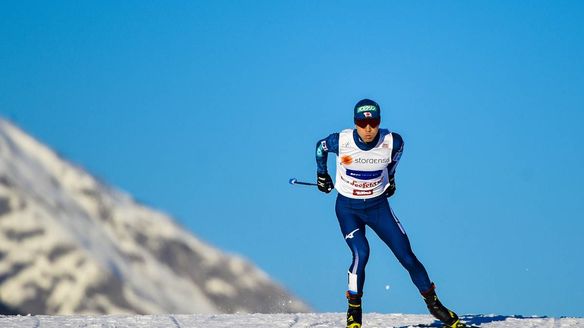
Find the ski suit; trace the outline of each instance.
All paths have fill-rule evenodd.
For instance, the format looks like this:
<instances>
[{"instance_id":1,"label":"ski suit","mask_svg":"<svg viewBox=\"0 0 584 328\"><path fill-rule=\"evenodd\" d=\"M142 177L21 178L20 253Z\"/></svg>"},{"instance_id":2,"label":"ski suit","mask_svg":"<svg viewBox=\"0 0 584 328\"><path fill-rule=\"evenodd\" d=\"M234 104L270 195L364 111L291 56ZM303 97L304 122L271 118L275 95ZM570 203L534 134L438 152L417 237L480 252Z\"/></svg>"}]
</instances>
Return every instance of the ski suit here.
<instances>
[{"instance_id":1,"label":"ski suit","mask_svg":"<svg viewBox=\"0 0 584 328\"><path fill-rule=\"evenodd\" d=\"M342 234L352 253L353 258L348 273L348 291L353 294L362 294L365 278L365 268L369 255L369 246L366 236L365 226L369 226L391 250L402 265L409 273L413 282L421 293L432 289L432 284L424 267L413 253L408 237L400 222L393 212L384 193L389 184L388 180L393 176L403 150L403 140L399 134L381 128L375 139L368 144L361 140L356 130L348 129L338 133L334 133L318 141L316 148L317 173L327 173L327 160L329 151L337 155L337 169L335 183L335 188L338 192L335 209Z\"/></svg>"}]
</instances>

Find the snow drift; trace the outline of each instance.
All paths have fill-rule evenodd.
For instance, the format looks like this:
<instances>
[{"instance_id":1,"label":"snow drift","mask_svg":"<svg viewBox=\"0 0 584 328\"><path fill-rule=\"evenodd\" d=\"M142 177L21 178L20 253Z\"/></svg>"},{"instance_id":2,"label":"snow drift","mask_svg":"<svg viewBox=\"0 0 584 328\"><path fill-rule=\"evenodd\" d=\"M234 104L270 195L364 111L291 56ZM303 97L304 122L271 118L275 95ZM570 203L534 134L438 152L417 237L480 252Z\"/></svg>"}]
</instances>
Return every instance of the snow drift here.
<instances>
[{"instance_id":1,"label":"snow drift","mask_svg":"<svg viewBox=\"0 0 584 328\"><path fill-rule=\"evenodd\" d=\"M212 328L310 328L344 328L344 313L322 313L320 314L234 314L212 315L159 315L137 316L23 316L0 317L0 326L6 328L54 328L69 327L73 328L92 327L155 328L193 328L197 327ZM578 318L558 318L482 315L469 315L460 317L472 326L496 328L577 327L584 327L584 319ZM442 326L429 315L382 314L369 313L364 315L364 328L377 328L436 327Z\"/></svg>"}]
</instances>

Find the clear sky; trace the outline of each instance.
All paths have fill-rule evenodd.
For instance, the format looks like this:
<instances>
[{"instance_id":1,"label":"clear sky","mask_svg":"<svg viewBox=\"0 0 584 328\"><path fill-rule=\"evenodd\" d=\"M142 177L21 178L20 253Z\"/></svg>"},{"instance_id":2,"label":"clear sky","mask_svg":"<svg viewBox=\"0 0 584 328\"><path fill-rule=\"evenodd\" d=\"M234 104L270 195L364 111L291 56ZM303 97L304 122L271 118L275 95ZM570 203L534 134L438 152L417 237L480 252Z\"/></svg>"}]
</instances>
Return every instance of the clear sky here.
<instances>
[{"instance_id":1,"label":"clear sky","mask_svg":"<svg viewBox=\"0 0 584 328\"><path fill-rule=\"evenodd\" d=\"M346 278L351 255L338 228L334 210L335 195L323 195L314 188L288 185L288 178L315 180L314 146L319 138L352 126L352 107L364 96L376 100L382 107L382 126L402 134L406 149L397 170L397 192L390 202L409 235L414 250L431 275L445 304L462 313L584 316L584 239L584 160L581 129L584 122L584 3L580 1L247 1L5 1L0 4L0 114L105 181L134 195L139 201L173 215L184 226L213 245L248 258L319 311L345 311ZM371 253L365 289L364 311L425 313L425 307L406 272L374 234L370 232Z\"/></svg>"}]
</instances>

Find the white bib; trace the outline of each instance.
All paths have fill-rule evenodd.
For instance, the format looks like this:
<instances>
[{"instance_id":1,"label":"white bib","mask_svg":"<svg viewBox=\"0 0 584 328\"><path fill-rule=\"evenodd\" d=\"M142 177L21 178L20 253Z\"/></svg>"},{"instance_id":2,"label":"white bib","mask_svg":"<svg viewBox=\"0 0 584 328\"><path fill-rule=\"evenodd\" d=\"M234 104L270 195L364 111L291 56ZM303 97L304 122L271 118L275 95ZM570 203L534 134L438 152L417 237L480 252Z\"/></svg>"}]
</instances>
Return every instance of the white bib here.
<instances>
[{"instance_id":1,"label":"white bib","mask_svg":"<svg viewBox=\"0 0 584 328\"><path fill-rule=\"evenodd\" d=\"M339 149L337 159L337 163L335 187L340 194L347 197L357 199L369 199L383 194L388 183L388 176L386 168L392 161L391 157L393 145L393 137L391 133L382 136L375 147L367 151L361 150L356 144L353 138L353 129L346 129L339 133Z\"/></svg>"}]
</instances>

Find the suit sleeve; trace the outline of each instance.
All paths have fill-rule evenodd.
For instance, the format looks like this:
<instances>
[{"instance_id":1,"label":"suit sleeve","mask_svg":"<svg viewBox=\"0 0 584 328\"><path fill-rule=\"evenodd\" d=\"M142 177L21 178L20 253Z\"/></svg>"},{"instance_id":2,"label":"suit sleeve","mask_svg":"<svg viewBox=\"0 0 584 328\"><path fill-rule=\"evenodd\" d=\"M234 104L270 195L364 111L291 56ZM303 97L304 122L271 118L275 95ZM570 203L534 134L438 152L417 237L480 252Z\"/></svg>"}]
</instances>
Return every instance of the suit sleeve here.
<instances>
[{"instance_id":1,"label":"suit sleeve","mask_svg":"<svg viewBox=\"0 0 584 328\"><path fill-rule=\"evenodd\" d=\"M318 141L316 145L316 153L317 173L323 174L328 172L327 167L327 163L328 155L329 151L338 155L338 151L339 135L338 133L333 133L327 137Z\"/></svg>"},{"instance_id":2,"label":"suit sleeve","mask_svg":"<svg viewBox=\"0 0 584 328\"><path fill-rule=\"evenodd\" d=\"M392 156L392 160L390 164L389 164L387 168L389 177L391 177L395 175L395 171L400 159L403 152L404 144L404 142L402 138L399 134L392 132L393 140Z\"/></svg>"}]
</instances>

